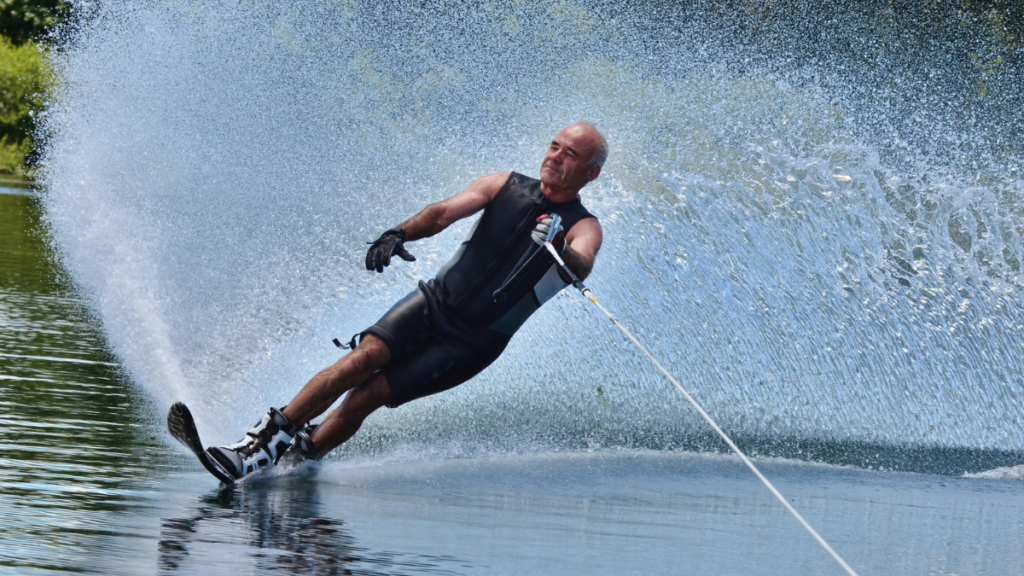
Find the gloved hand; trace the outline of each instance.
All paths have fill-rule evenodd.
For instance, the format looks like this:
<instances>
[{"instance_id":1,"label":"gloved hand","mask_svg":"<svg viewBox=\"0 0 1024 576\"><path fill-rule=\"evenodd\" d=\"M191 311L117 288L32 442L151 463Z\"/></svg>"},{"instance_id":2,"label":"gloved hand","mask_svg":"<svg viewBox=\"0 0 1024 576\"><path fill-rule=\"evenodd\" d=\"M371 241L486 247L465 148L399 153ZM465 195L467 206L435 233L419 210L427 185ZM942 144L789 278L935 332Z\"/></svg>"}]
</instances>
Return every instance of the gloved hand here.
<instances>
[{"instance_id":1,"label":"gloved hand","mask_svg":"<svg viewBox=\"0 0 1024 576\"><path fill-rule=\"evenodd\" d=\"M379 273L383 272L384 267L389 266L392 255L397 255L407 261L416 261L414 257L404 249L405 231L401 228L393 228L383 233L376 241L372 242L368 251L365 262L367 270L375 270Z\"/></svg>"},{"instance_id":2,"label":"gloved hand","mask_svg":"<svg viewBox=\"0 0 1024 576\"><path fill-rule=\"evenodd\" d=\"M537 218L538 223L531 234L532 240L538 245L543 246L549 234L553 220L549 215L545 214ZM551 242L556 251L560 253L564 251L565 245L565 234L560 224L551 241Z\"/></svg>"}]
</instances>

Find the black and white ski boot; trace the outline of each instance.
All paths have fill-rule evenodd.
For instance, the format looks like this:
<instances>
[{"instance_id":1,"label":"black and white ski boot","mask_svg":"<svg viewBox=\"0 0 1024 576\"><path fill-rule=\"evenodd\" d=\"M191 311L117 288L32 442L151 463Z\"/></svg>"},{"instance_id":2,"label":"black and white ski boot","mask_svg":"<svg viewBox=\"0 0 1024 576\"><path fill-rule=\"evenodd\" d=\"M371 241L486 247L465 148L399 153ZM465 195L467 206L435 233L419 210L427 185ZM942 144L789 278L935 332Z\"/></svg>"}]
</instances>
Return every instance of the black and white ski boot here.
<instances>
[{"instance_id":1,"label":"black and white ski boot","mask_svg":"<svg viewBox=\"0 0 1024 576\"><path fill-rule=\"evenodd\" d=\"M277 463L292 442L296 434L296 428L280 410L273 408L249 431L244 439L232 445L207 448L207 454L228 474L238 480L256 471Z\"/></svg>"},{"instance_id":2,"label":"black and white ski boot","mask_svg":"<svg viewBox=\"0 0 1024 576\"><path fill-rule=\"evenodd\" d=\"M308 461L318 461L323 457L312 441L311 436L317 425L309 425L296 434L281 460L281 465L295 466Z\"/></svg>"}]
</instances>

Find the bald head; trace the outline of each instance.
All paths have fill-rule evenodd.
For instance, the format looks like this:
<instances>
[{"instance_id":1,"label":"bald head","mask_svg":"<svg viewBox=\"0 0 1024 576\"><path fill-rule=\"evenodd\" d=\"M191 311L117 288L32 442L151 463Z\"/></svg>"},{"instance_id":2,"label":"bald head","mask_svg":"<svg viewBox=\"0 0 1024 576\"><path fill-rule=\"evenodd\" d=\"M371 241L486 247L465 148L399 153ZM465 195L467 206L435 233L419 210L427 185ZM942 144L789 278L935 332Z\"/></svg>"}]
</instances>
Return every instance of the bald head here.
<instances>
[{"instance_id":1,"label":"bald head","mask_svg":"<svg viewBox=\"0 0 1024 576\"><path fill-rule=\"evenodd\" d=\"M561 196L575 196L581 188L591 181L597 178L608 155L608 144L603 135L590 123L575 123L564 128L556 134L549 147L541 168L541 177L542 187Z\"/></svg>"},{"instance_id":2,"label":"bald head","mask_svg":"<svg viewBox=\"0 0 1024 576\"><path fill-rule=\"evenodd\" d=\"M595 166L602 167L607 159L609 149L607 140L593 124L582 122L569 126L572 127L580 127L589 134L590 138L596 139L596 145L590 158L587 163L590 166Z\"/></svg>"}]
</instances>

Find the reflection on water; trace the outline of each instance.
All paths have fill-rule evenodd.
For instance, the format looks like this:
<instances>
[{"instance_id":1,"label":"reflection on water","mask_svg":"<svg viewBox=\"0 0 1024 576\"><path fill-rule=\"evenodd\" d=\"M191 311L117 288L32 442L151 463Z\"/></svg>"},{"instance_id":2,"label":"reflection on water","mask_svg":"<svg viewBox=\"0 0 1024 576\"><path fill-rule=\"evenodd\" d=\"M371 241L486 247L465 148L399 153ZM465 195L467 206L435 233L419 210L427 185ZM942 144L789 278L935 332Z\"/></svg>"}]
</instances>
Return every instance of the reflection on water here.
<instances>
[{"instance_id":1,"label":"reflection on water","mask_svg":"<svg viewBox=\"0 0 1024 576\"><path fill-rule=\"evenodd\" d=\"M291 474L246 483L236 490L195 497L197 475L167 479L166 494L149 514L161 516L160 566L167 572L225 574L246 573L461 574L751 574L788 576L837 573L830 559L735 458L645 451L614 451L432 461L327 463L314 475ZM1024 491L1021 484L910 474L873 472L768 460L761 463L783 492L863 575L1024 574L1018 543L1024 536Z\"/></svg>"},{"instance_id":2,"label":"reflection on water","mask_svg":"<svg viewBox=\"0 0 1024 576\"><path fill-rule=\"evenodd\" d=\"M376 552L360 546L343 522L322 515L317 482L307 478L280 478L272 483L254 483L241 488L228 488L201 496L195 506L186 510L184 515L161 519L158 546L158 567L168 573L228 573L241 561L251 565L256 573L315 574L453 574L439 565L457 562L451 557L415 557L396 553Z\"/></svg>"}]
</instances>

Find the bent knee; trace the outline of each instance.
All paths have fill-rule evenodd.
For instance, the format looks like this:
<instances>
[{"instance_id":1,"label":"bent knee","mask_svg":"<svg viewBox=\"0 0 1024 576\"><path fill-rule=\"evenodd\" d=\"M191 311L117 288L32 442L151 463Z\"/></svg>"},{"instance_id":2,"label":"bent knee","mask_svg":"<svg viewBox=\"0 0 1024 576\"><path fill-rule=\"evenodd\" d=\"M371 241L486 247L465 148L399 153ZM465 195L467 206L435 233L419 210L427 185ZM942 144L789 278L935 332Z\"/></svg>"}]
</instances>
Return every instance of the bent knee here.
<instances>
[{"instance_id":1,"label":"bent knee","mask_svg":"<svg viewBox=\"0 0 1024 576\"><path fill-rule=\"evenodd\" d=\"M390 400L390 392L385 378L382 374L375 377L371 382L355 388L349 391L343 403L345 409L359 412L363 412L367 414L387 404Z\"/></svg>"},{"instance_id":2,"label":"bent knee","mask_svg":"<svg viewBox=\"0 0 1024 576\"><path fill-rule=\"evenodd\" d=\"M382 368L389 362L391 357L390 350L382 340L370 334L366 334L355 349L338 360L334 367L341 370L354 370L358 373L364 373L368 375Z\"/></svg>"},{"instance_id":3,"label":"bent knee","mask_svg":"<svg viewBox=\"0 0 1024 576\"><path fill-rule=\"evenodd\" d=\"M365 334L359 343L357 347L353 350L353 354L357 354L362 361L372 365L373 369L378 369L387 363L391 357L391 353L389 348L385 342L378 337L372 334Z\"/></svg>"}]
</instances>

